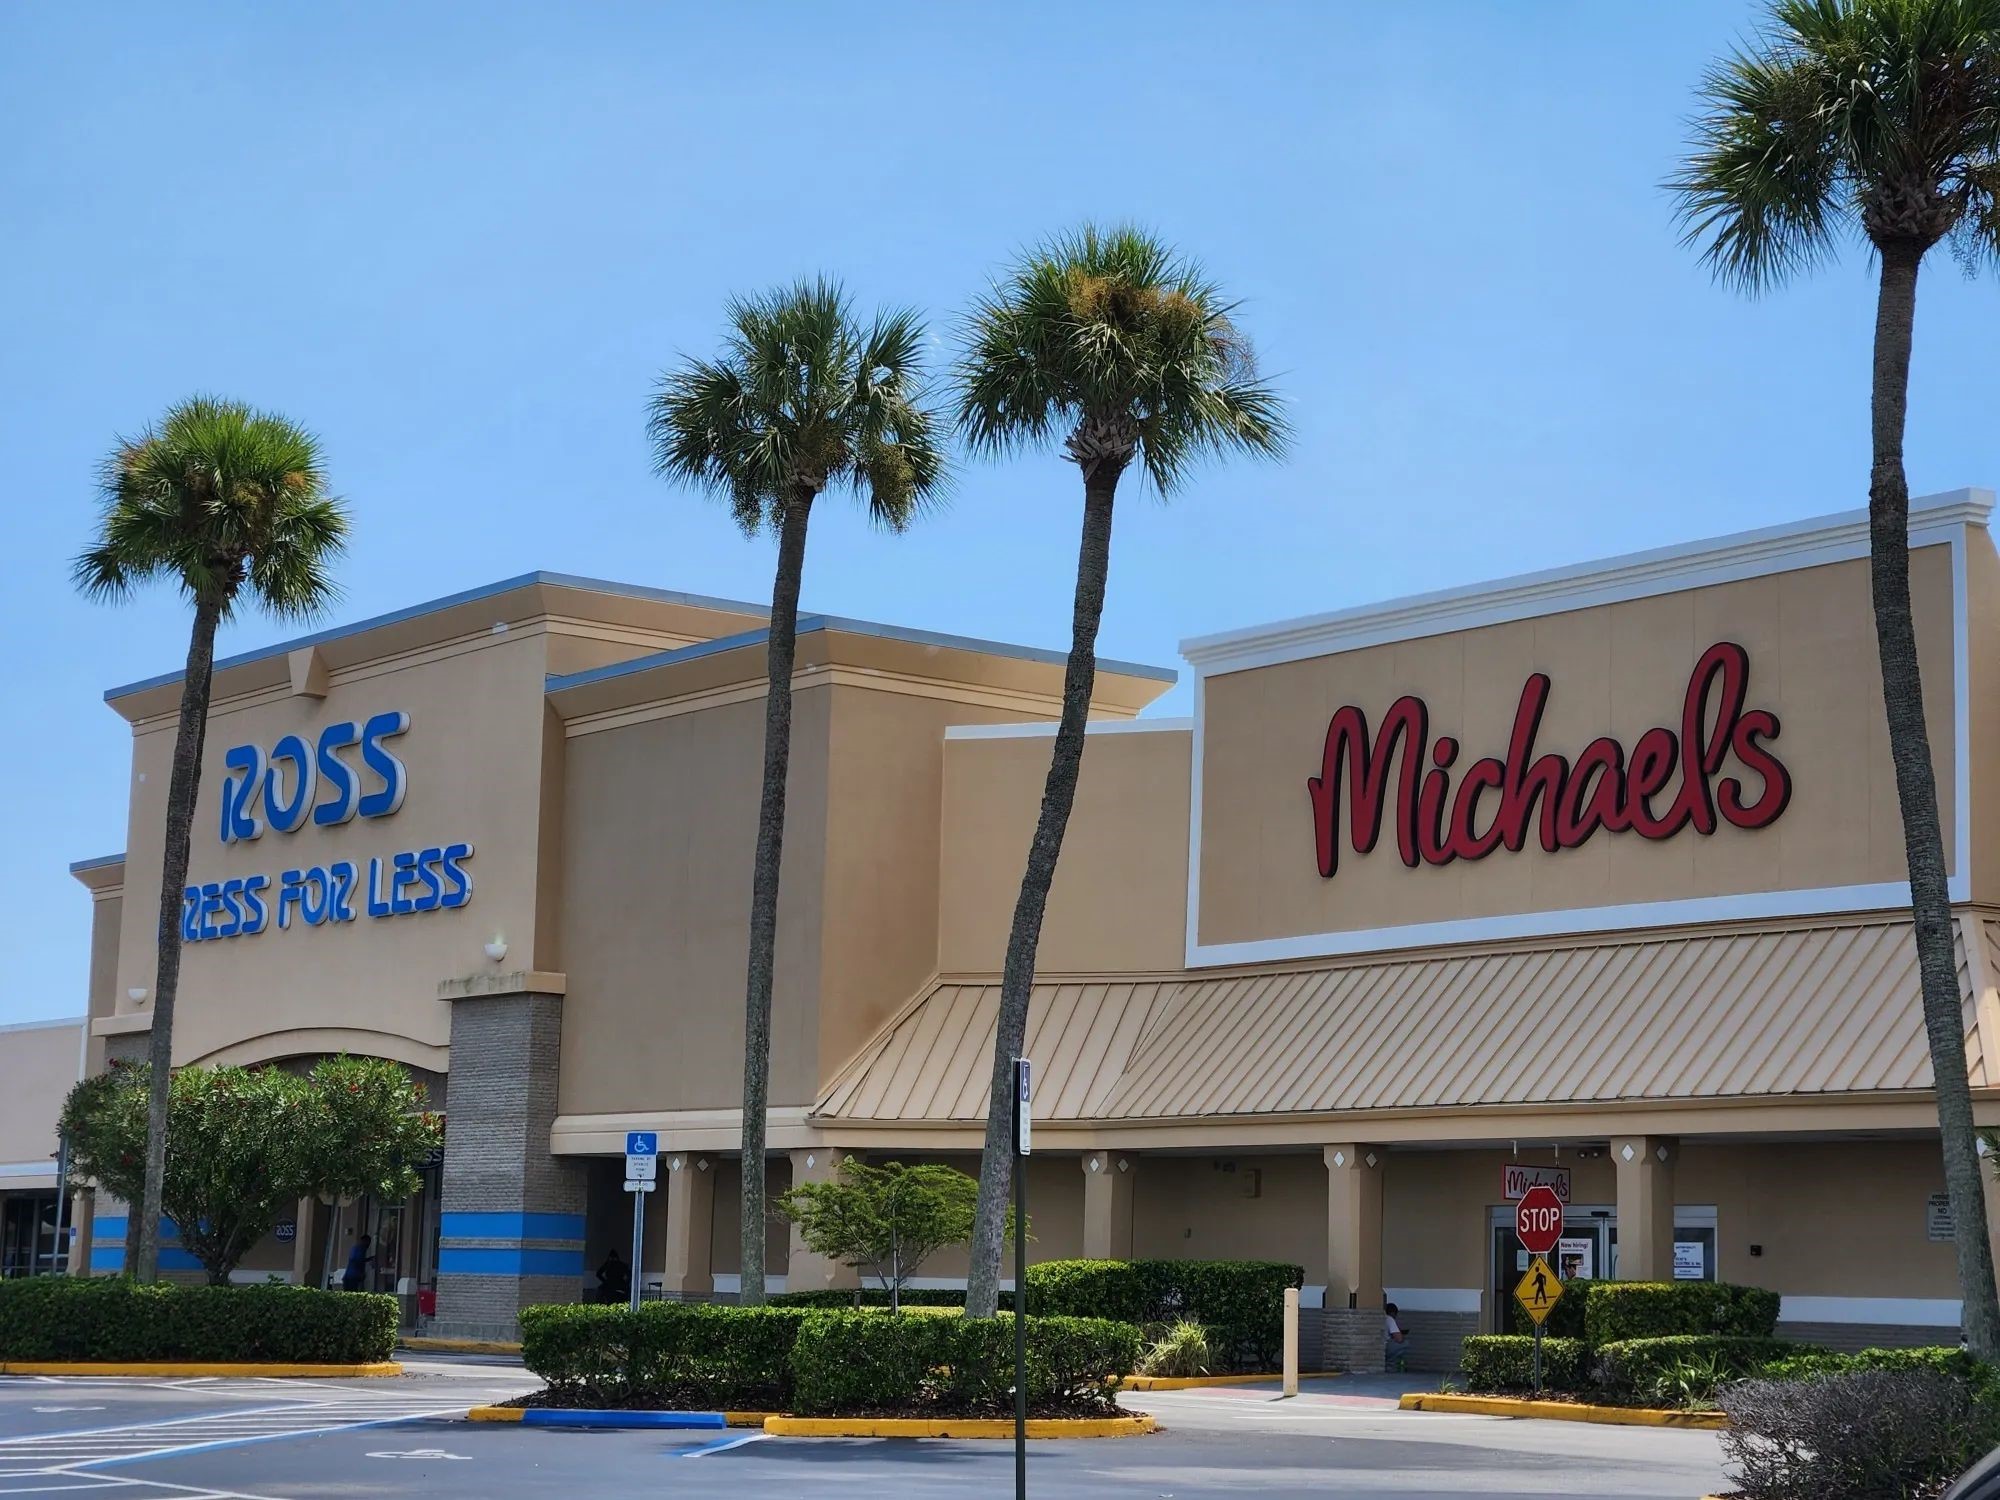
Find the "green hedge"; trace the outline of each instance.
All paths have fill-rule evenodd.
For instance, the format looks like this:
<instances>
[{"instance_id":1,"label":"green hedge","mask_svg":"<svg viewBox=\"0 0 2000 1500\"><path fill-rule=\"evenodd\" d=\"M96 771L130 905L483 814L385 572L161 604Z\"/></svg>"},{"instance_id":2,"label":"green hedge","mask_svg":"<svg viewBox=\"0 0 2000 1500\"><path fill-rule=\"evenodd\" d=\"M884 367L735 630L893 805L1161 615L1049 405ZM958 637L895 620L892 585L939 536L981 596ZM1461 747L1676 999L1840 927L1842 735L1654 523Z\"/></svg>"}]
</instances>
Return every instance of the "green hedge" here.
<instances>
[{"instance_id":1,"label":"green hedge","mask_svg":"<svg viewBox=\"0 0 2000 1500\"><path fill-rule=\"evenodd\" d=\"M598 1407L618 1406L782 1409L791 1405L794 1383L793 1350L802 1324L815 1313L803 1308L744 1308L692 1303L645 1303L637 1313L623 1307L591 1305L536 1306L524 1309L520 1317L524 1363L569 1405Z\"/></svg>"},{"instance_id":2,"label":"green hedge","mask_svg":"<svg viewBox=\"0 0 2000 1500\"><path fill-rule=\"evenodd\" d=\"M1576 1278L1563 1284L1563 1294L1549 1313L1543 1327L1545 1336L1586 1340L1586 1312L1589 1290L1600 1283L1590 1279ZM1532 1335L1534 1324L1519 1301L1512 1296L1511 1290L1506 1302L1509 1334Z\"/></svg>"},{"instance_id":3,"label":"green hedge","mask_svg":"<svg viewBox=\"0 0 2000 1500\"><path fill-rule=\"evenodd\" d=\"M897 1317L870 1311L813 1311L805 1315L792 1356L796 1377L796 1411L822 1414L1003 1415L1012 1411L1014 1325L1011 1317L980 1320L926 1316ZM1088 1415L1115 1411L1117 1381L1135 1365L1141 1336L1132 1325L1097 1319L1031 1316L1026 1329L1028 1406L1033 1415Z\"/></svg>"},{"instance_id":4,"label":"green hedge","mask_svg":"<svg viewBox=\"0 0 2000 1500\"><path fill-rule=\"evenodd\" d=\"M1709 1402L1720 1383L1761 1373L1771 1364L1803 1353L1800 1345L1770 1338L1732 1335L1676 1335L1611 1342L1595 1349L1594 1384L1611 1400L1644 1404L1689 1405Z\"/></svg>"},{"instance_id":5,"label":"green hedge","mask_svg":"<svg viewBox=\"0 0 2000 1500\"><path fill-rule=\"evenodd\" d=\"M821 1288L773 1294L766 1299L769 1306L834 1310L890 1306L890 1297L886 1288L870 1287L856 1290ZM900 1305L907 1307L963 1307L967 1296L963 1289L941 1288L905 1288L900 1295ZM1001 1306L1011 1306L1011 1293L1002 1292Z\"/></svg>"},{"instance_id":6,"label":"green hedge","mask_svg":"<svg viewBox=\"0 0 2000 1500\"><path fill-rule=\"evenodd\" d=\"M47 1276L0 1281L0 1358L21 1361L180 1361L358 1363L386 1360L393 1351L400 1316L394 1297L275 1285L192 1286L169 1283L143 1285L123 1277L82 1278Z\"/></svg>"},{"instance_id":7,"label":"green hedge","mask_svg":"<svg viewBox=\"0 0 2000 1500\"><path fill-rule=\"evenodd\" d=\"M1657 1283L1598 1281L1590 1283L1585 1298L1585 1337L1593 1347L1632 1340L1691 1335L1768 1338L1774 1335L1780 1304L1779 1294L1765 1289L1714 1282L1689 1280Z\"/></svg>"},{"instance_id":8,"label":"green hedge","mask_svg":"<svg viewBox=\"0 0 2000 1500\"><path fill-rule=\"evenodd\" d=\"M1893 1349L1871 1348L1848 1354L1816 1349L1795 1351L1787 1357L1772 1359L1757 1373L1768 1379L1798 1380L1863 1371L1888 1371L1929 1370L1966 1381L1980 1398L2000 1398L2000 1371L1961 1348L1937 1346Z\"/></svg>"},{"instance_id":9,"label":"green hedge","mask_svg":"<svg viewBox=\"0 0 2000 1500\"><path fill-rule=\"evenodd\" d=\"M1026 1270L1030 1315L1104 1318L1136 1325L1158 1321L1155 1278L1139 1264L1114 1260L1067 1259L1032 1264Z\"/></svg>"},{"instance_id":10,"label":"green hedge","mask_svg":"<svg viewBox=\"0 0 2000 1500\"><path fill-rule=\"evenodd\" d=\"M1514 1393L1533 1389L1533 1338L1520 1335L1467 1336L1463 1341L1462 1368L1469 1390L1484 1393ZM1542 1345L1544 1390L1575 1393L1590 1387L1589 1349L1581 1339L1545 1336Z\"/></svg>"}]
</instances>

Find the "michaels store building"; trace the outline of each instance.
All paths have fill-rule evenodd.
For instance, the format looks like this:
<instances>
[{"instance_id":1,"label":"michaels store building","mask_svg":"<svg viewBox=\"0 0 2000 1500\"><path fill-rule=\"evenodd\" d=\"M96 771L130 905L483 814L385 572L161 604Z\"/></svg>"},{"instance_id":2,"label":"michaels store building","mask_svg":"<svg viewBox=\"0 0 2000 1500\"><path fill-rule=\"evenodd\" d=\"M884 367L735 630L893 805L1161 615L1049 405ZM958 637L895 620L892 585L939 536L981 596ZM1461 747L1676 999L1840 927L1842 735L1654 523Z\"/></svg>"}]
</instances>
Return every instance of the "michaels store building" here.
<instances>
[{"instance_id":1,"label":"michaels store building","mask_svg":"<svg viewBox=\"0 0 2000 1500\"><path fill-rule=\"evenodd\" d=\"M1566 1195L1565 1272L1629 1278L1718 1277L1781 1291L1784 1331L1851 1345L1951 1339L1959 1310L1870 613L1864 518L1847 515L1188 642L1194 718L1137 718L1175 673L1104 662L1075 816L1048 914L1028 1040L1038 1071L1035 1256L1275 1257L1301 1262L1329 1361L1380 1361L1379 1303L1401 1304L1420 1364L1451 1365L1459 1335L1494 1326L1519 1266L1510 1201L1538 1179ZM750 605L538 573L225 661L218 669L190 888L177 1062L263 1064L350 1051L409 1065L447 1114L446 1146L411 1203L304 1204L240 1274L319 1281L372 1232L376 1283L439 1333L504 1334L526 1303L577 1298L630 1225L619 1154L628 1128L660 1131L663 1187L649 1198L644 1284L664 1297L727 1297L735 1290L742 982L763 720L764 612ZM802 619L772 1059L771 1186L828 1176L845 1154L976 1163L1003 947L1062 688L1059 655L852 620ZM1981 1123L2000 1125L2000 579L1983 491L1921 501L1911 522L1917 626L1956 910L1968 1056ZM170 675L108 694L133 731L128 851L75 865L96 912L85 1034L0 1034L11 1096L42 1051L96 1068L146 1048L164 803L179 685ZM73 1263L103 1272L122 1265L125 1207L82 1200ZM47 1113L5 1111L0 1153L49 1198ZM774 1222L769 1263L790 1288L843 1283ZM963 1272L948 1251L924 1268L938 1282Z\"/></svg>"}]
</instances>

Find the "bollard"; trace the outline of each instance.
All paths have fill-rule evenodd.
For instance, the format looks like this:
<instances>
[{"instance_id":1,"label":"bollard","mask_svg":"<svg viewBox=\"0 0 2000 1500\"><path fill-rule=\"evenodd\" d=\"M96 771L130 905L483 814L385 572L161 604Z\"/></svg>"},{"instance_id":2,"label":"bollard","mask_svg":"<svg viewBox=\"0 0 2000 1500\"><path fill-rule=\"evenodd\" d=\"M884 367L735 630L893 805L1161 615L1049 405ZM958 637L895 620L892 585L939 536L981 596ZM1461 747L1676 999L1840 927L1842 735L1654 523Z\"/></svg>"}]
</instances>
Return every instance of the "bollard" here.
<instances>
[{"instance_id":1,"label":"bollard","mask_svg":"<svg viewBox=\"0 0 2000 1500\"><path fill-rule=\"evenodd\" d=\"M1298 1395L1299 1361L1299 1292L1297 1288L1287 1288L1284 1293L1283 1320L1283 1396L1292 1397Z\"/></svg>"}]
</instances>

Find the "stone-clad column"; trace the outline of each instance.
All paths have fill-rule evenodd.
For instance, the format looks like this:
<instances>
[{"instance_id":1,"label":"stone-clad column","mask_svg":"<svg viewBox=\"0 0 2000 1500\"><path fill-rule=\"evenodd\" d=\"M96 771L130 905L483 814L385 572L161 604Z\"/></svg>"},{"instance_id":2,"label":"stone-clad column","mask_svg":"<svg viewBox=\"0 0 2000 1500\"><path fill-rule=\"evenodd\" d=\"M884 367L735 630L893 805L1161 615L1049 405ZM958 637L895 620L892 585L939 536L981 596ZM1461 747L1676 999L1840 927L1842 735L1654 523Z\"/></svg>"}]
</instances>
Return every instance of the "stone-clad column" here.
<instances>
[{"instance_id":1,"label":"stone-clad column","mask_svg":"<svg viewBox=\"0 0 2000 1500\"><path fill-rule=\"evenodd\" d=\"M564 975L526 973L445 984L440 995L452 1004L450 1068L447 1083L435 1332L452 1337L515 1338L520 1308L539 1303L579 1301L583 1287L586 1180L583 1165L550 1154L550 1133L556 1115Z\"/></svg>"},{"instance_id":2,"label":"stone-clad column","mask_svg":"<svg viewBox=\"0 0 2000 1500\"><path fill-rule=\"evenodd\" d=\"M1322 1148L1329 1177L1328 1212L1328 1282L1323 1316L1324 1366L1330 1370L1377 1372L1384 1370L1384 1344L1382 1262L1383 1147L1343 1142Z\"/></svg>"}]
</instances>

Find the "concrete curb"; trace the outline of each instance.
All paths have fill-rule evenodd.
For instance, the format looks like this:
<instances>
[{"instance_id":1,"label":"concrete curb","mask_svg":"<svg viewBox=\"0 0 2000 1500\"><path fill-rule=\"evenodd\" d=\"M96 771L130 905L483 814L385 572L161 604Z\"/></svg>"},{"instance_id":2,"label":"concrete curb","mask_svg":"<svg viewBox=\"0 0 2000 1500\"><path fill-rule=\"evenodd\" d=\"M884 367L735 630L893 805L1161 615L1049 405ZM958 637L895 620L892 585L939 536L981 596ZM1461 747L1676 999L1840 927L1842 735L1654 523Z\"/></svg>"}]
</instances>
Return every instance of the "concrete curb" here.
<instances>
[{"instance_id":1,"label":"concrete curb","mask_svg":"<svg viewBox=\"0 0 2000 1500\"><path fill-rule=\"evenodd\" d=\"M124 1376L324 1378L393 1377L404 1373L402 1364L393 1361L347 1364L232 1362L36 1362L0 1361L0 1374L50 1376Z\"/></svg>"},{"instance_id":2,"label":"concrete curb","mask_svg":"<svg viewBox=\"0 0 2000 1500\"><path fill-rule=\"evenodd\" d=\"M1190 1377L1151 1377L1136 1375L1125 1376L1119 1383L1119 1389L1129 1391L1167 1391L1225 1386L1247 1385L1283 1381L1282 1373L1238 1374ZM1317 1373L1300 1375L1300 1383L1338 1379L1338 1374Z\"/></svg>"},{"instance_id":3,"label":"concrete curb","mask_svg":"<svg viewBox=\"0 0 2000 1500\"><path fill-rule=\"evenodd\" d=\"M487 1353L518 1355L523 1351L519 1342L416 1336L399 1340L399 1347L410 1352Z\"/></svg>"},{"instance_id":4,"label":"concrete curb","mask_svg":"<svg viewBox=\"0 0 2000 1500\"><path fill-rule=\"evenodd\" d=\"M719 1429L727 1427L762 1427L770 1414L761 1412L710 1412L565 1408L532 1408L484 1406L469 1409L466 1415L469 1421L604 1430L631 1429Z\"/></svg>"},{"instance_id":5,"label":"concrete curb","mask_svg":"<svg viewBox=\"0 0 2000 1500\"><path fill-rule=\"evenodd\" d=\"M1410 1393L1399 1400L1401 1410L1438 1412L1621 1425L1717 1430L1727 1427L1727 1417L1720 1412L1633 1408L1514 1398L1424 1393Z\"/></svg>"},{"instance_id":6,"label":"concrete curb","mask_svg":"<svg viewBox=\"0 0 2000 1500\"><path fill-rule=\"evenodd\" d=\"M772 1416L763 1423L764 1432L777 1437L1011 1439L1015 1433L1012 1419L827 1418ZM1158 1430L1154 1417L1137 1414L1113 1418L1075 1419L1030 1419L1026 1424L1026 1436L1037 1439L1118 1438L1144 1435Z\"/></svg>"}]
</instances>

